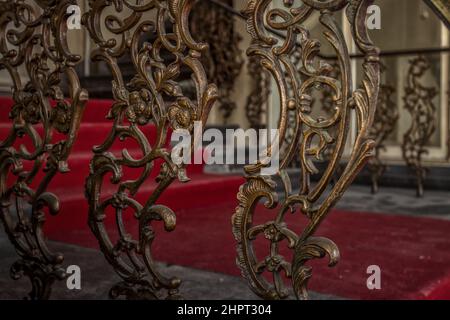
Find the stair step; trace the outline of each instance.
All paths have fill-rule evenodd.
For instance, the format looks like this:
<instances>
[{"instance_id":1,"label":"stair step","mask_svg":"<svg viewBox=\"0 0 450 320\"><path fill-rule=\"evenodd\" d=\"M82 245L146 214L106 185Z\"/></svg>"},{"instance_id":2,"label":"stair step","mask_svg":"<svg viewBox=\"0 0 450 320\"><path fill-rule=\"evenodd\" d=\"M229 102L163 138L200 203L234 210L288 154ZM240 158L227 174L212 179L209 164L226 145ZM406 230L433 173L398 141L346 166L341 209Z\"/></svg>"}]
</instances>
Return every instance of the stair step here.
<instances>
[{"instance_id":1,"label":"stair step","mask_svg":"<svg viewBox=\"0 0 450 320\"><path fill-rule=\"evenodd\" d=\"M191 176L192 182L186 183L174 182L162 195L156 203L168 206L175 212L184 211L188 214L190 210L195 210L201 208L212 208L223 204L233 205L237 204L236 194L245 180L239 176L205 175L207 174L195 174ZM61 211L58 215L47 220L45 227L46 235L51 239L61 239L62 236L65 242L70 242L66 235L82 232L88 229L87 224L88 206L87 201L84 197L84 189L78 187L71 187L70 192L65 188L54 190L55 194L60 194L61 206ZM135 199L144 204L157 184L153 182L148 182L143 185ZM133 229L137 228L138 221L131 215L126 215L124 218L125 223ZM106 220L107 229L116 231L115 222L114 214L109 214ZM75 244L86 245L85 241L92 242L92 237L90 240L82 237L77 237L73 239ZM104 188L103 196L112 194L117 188L117 186L109 186Z\"/></svg>"},{"instance_id":2,"label":"stair step","mask_svg":"<svg viewBox=\"0 0 450 320\"><path fill-rule=\"evenodd\" d=\"M78 136L73 147L73 153L84 151L90 151L95 146L102 144L111 132L112 128L112 123L105 122L101 123L93 123L87 122L80 125ZM128 138L123 141L116 141L113 146L113 149L120 150L124 148L133 149L138 149L139 147L135 140L131 138ZM141 127L141 129L151 144L154 144L157 136L156 126L150 126ZM3 139L7 136L11 129L11 123L0 123L0 139ZM17 141L17 145L22 144L31 149L33 145L28 135L26 135ZM53 136L53 142L56 142L66 138L66 136L55 132ZM43 126L37 125L35 128L38 134L43 134ZM170 139L170 133L167 138ZM167 144L168 146L170 141L169 140Z\"/></svg>"}]
</instances>

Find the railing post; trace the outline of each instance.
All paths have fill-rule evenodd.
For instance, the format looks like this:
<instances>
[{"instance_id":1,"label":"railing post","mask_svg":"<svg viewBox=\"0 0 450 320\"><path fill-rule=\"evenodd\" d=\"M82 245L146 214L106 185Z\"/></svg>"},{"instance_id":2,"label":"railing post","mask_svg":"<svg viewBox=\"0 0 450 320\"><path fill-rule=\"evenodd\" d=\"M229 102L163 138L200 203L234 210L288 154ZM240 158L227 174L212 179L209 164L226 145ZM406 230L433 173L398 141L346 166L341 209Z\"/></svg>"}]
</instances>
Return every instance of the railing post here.
<instances>
[{"instance_id":1,"label":"railing post","mask_svg":"<svg viewBox=\"0 0 450 320\"><path fill-rule=\"evenodd\" d=\"M81 61L81 57L70 52L66 37L68 16L67 8L77 2L73 0L51 1L13 1L9 0L0 2L2 39L0 69L7 71L13 83L12 89L13 103L10 114L11 128L6 139L0 142L0 216L8 236L20 258L11 268L11 275L15 280L25 275L31 279L32 289L29 295L29 299L49 299L53 282L66 278L66 273L62 265L64 256L59 253L52 253L46 244L43 228L48 214L55 215L59 213L60 205L57 195L46 191L55 174L69 172L67 160L77 134L85 104L88 98L86 91L81 88L74 66ZM70 90L68 95L63 94L62 81L64 77L67 81ZM28 138L30 142L27 146L21 138ZM26 76L21 73L22 66L26 71ZM53 137L55 132L59 133L58 138Z\"/></svg>"},{"instance_id":2,"label":"railing post","mask_svg":"<svg viewBox=\"0 0 450 320\"><path fill-rule=\"evenodd\" d=\"M286 298L289 292L285 287L283 275L291 280L297 298L307 298L307 283L312 271L306 264L310 259L330 257L329 265L334 266L339 260L339 249L331 240L313 236L318 227L372 154L375 142L368 138L375 111L380 83L379 51L369 39L366 23L367 8L374 2L370 0L336 0L324 1L314 0L292 1L250 0L244 13L247 17L247 27L253 39L247 55L258 57L262 66L268 70L277 83L280 99L279 140L280 150L286 150L280 156L280 169L277 175L283 182L284 196L280 200L276 191L276 183L272 176L261 175L262 163L246 167L247 181L241 188L238 195L239 205L233 217L233 231L237 242L238 264L254 292L261 297L268 299ZM344 9L356 44L365 57L362 65L364 74L362 86L352 83L352 72L350 66L350 58L340 25L334 20L333 14ZM318 16L326 32L325 37L335 52L341 75L339 79L329 76L332 67L319 57L320 41L311 38L305 22ZM316 118L312 112L313 102L312 91L323 86L331 87L334 92L334 114L327 118ZM352 144L352 152L337 181L330 188L330 181L338 166L349 136L350 113L353 109L356 114L358 131ZM288 174L285 170L298 152L300 156L300 191L293 192ZM308 218L307 224L300 234L289 229L284 216L297 210ZM327 148L332 148L333 152L324 171L317 184L310 184L311 175L319 173L312 160L322 157ZM266 200L264 207L274 212L274 218L263 224L254 224L256 211L260 200ZM289 121L288 116L290 110L295 110L295 133L287 148L283 147ZM256 256L254 242L259 236L268 242L268 255L264 257ZM293 259L289 263L280 252L280 247L283 242L293 251ZM296 69L291 58L297 49L301 49L301 67ZM268 31L268 27L286 34L283 39L274 37ZM270 282L264 273L273 275ZM268 155L272 151L269 144Z\"/></svg>"},{"instance_id":3,"label":"railing post","mask_svg":"<svg viewBox=\"0 0 450 320\"><path fill-rule=\"evenodd\" d=\"M416 176L416 189L418 198L424 196L424 182L427 174L427 170L423 165L423 155L428 153L427 145L436 129L436 107L432 101L438 94L438 90L434 87L426 87L421 84L420 80L431 67L428 60L422 55L410 60L410 66L408 71L404 98L405 108L411 115L412 120L410 127L405 134L403 139L402 150L403 157L408 167L413 171Z\"/></svg>"},{"instance_id":4,"label":"railing post","mask_svg":"<svg viewBox=\"0 0 450 320\"><path fill-rule=\"evenodd\" d=\"M393 132L397 124L399 118L399 114L397 104L392 100L392 96L395 92L395 88L391 85L387 83L383 83L380 87L378 98L377 109L376 111L373 125L370 131L371 137L376 142L375 155L368 163L368 169L371 175L372 189L372 193L375 194L379 191L379 181L385 172L386 170L386 166L381 159L381 152L385 147L384 143L392 132ZM382 72L385 72L385 68L382 64Z\"/></svg>"}]
</instances>

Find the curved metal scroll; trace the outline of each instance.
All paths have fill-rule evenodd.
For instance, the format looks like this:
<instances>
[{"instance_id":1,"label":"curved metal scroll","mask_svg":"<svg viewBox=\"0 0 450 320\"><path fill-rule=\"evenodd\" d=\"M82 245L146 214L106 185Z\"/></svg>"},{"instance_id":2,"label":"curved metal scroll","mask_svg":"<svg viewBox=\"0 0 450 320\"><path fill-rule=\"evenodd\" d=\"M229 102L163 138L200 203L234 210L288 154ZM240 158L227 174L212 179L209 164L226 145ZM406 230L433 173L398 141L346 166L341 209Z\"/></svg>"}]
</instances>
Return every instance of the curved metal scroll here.
<instances>
[{"instance_id":1,"label":"curved metal scroll","mask_svg":"<svg viewBox=\"0 0 450 320\"><path fill-rule=\"evenodd\" d=\"M11 276L16 280L24 275L30 278L32 285L32 290L29 295L30 299L49 299L53 282L65 278L65 271L61 266L63 262L63 255L59 253L52 253L46 245L43 229L47 214L57 215L61 206L56 195L46 191L53 177L58 173L64 173L69 171L67 160L76 137L84 107L87 100L87 92L81 88L74 67L82 58L70 52L66 36L68 15L66 9L77 1L38 0L26 2L9 0L0 3L1 45L0 69L7 70L13 82L12 90L14 103L10 112L11 128L5 140L0 142L0 202L1 218L9 238L21 258L11 266ZM69 95L64 95L62 87L62 78L68 79Z\"/></svg>"},{"instance_id":2,"label":"curved metal scroll","mask_svg":"<svg viewBox=\"0 0 450 320\"><path fill-rule=\"evenodd\" d=\"M280 169L278 175L283 182L284 196L280 201L276 192L276 184L272 177L259 174L263 163L246 167L247 181L241 188L238 196L239 204L233 217L233 231L237 241L238 265L254 292L263 298L272 299L286 298L288 294L283 277L291 279L297 298L307 298L306 286L312 270L306 264L309 260L326 256L330 257L329 266L335 265L339 259L338 247L331 240L312 236L318 227L372 154L375 142L368 137L375 111L380 82L379 51L370 41L365 24L367 9L373 0L325 0L284 1L280 4L270 0L250 0L244 13L248 16L247 27L253 39L248 55L259 57L261 63L271 74L277 83L280 99L280 118L278 124L281 151L285 142L287 112L295 109L297 116L294 139L290 143L286 153L280 155ZM352 83L352 75L349 55L343 33L332 15L345 8L355 42L365 57L363 68L364 76L361 88ZM338 57L341 79L334 79L329 74L333 68L318 56L320 49L319 41L311 38L303 23L314 17L318 14L320 23L326 30L324 35ZM329 85L334 91L334 114L328 118L315 118L312 111L312 90ZM329 187L330 181L341 159L347 140L350 139L349 130L351 109L356 113L356 132L348 162L334 186ZM296 154L300 154L300 189L298 193L292 193L289 177L285 170ZM294 213L297 209L306 216L308 223L299 235L289 228L285 220L287 212ZM334 151L317 184L310 185L310 176L318 173L313 161L321 157L327 148L332 146ZM275 217L264 224L254 224L256 207L261 199L266 199L264 206L274 212ZM259 238L269 241L270 253L262 259L257 257L254 243ZM291 57L297 47L301 49L301 67L298 71L293 65ZM284 243L293 251L292 263L287 262L279 250ZM272 37L266 29L266 25L287 35L283 41ZM271 281L265 276L271 274ZM272 151L269 144L268 155Z\"/></svg>"},{"instance_id":3,"label":"curved metal scroll","mask_svg":"<svg viewBox=\"0 0 450 320\"><path fill-rule=\"evenodd\" d=\"M416 175L417 183L417 196L422 197L424 193L424 181L427 173L427 169L423 167L422 159L423 155L428 153L427 146L432 136L436 129L436 107L433 102L433 100L439 92L435 87L425 87L419 82L423 76L431 67L428 60L424 56L420 56L410 61L410 66L407 77L407 85L405 89L405 95L403 99L405 104L405 108L411 115L412 120L411 125L407 132L405 133L402 148L403 157L406 163Z\"/></svg>"},{"instance_id":4,"label":"curved metal scroll","mask_svg":"<svg viewBox=\"0 0 450 320\"><path fill-rule=\"evenodd\" d=\"M204 69L200 61L201 54L208 46L194 41L188 29L189 16L194 0L141 1L121 0L115 1L101 0L89 2L89 11L82 18L96 46L91 55L92 60L105 62L113 75L112 87L114 102L108 117L112 122L112 127L109 135L103 144L94 148L94 157L91 163L91 172L86 184L86 193L89 204L89 224L106 258L124 281L111 288L110 295L114 299L123 296L129 299L149 299L162 298L165 288L169 299L178 298L179 278L167 279L159 273L151 253L151 248L155 235L152 221L162 221L166 231L173 231L176 225L176 215L170 208L156 203L159 198L175 179L188 183L184 166L173 163L166 145L169 129L183 129L193 132L194 121L205 123L211 108L217 97L217 87L208 83ZM193 97L186 97L177 81L181 71L191 73L196 91ZM115 142L126 139L129 146L133 140L140 148L140 155L135 157L129 149L123 149L121 156L109 152ZM117 61L127 55L131 58L136 74L130 81L125 82ZM160 170L155 179L157 185L144 204L136 200L144 183L149 182L153 172ZM131 210L134 217L138 222L138 238L134 239L123 220L126 210ZM107 229L105 220L109 214L108 210L112 211L117 224L118 240L113 244L113 231ZM157 133L153 140L145 133L148 126L154 126ZM139 169L138 177L126 177L127 168ZM102 189L109 178L114 188L112 193Z\"/></svg>"}]
</instances>

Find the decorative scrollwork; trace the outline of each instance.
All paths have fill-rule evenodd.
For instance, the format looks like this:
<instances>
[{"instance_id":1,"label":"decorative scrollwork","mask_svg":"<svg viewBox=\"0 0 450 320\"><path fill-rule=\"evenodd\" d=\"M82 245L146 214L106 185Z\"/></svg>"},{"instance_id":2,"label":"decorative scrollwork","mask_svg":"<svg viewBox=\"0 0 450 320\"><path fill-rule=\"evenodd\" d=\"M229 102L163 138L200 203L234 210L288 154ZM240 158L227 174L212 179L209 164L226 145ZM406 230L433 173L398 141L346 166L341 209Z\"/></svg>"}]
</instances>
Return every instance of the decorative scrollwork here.
<instances>
[{"instance_id":1,"label":"decorative scrollwork","mask_svg":"<svg viewBox=\"0 0 450 320\"><path fill-rule=\"evenodd\" d=\"M240 35L235 29L232 14L223 8L208 1L198 1L195 5L192 11L191 30L196 39L209 45L209 49L203 54L202 61L210 81L218 86L219 91L218 108L222 114L225 125L236 108L236 104L233 100L231 96L235 87L236 81L241 71L243 62L242 50L238 47L242 39ZM219 0L224 4L233 7L233 0Z\"/></svg>"},{"instance_id":2,"label":"decorative scrollwork","mask_svg":"<svg viewBox=\"0 0 450 320\"><path fill-rule=\"evenodd\" d=\"M14 103L9 115L12 123L8 136L0 144L0 206L1 218L6 231L20 258L11 268L11 275L15 280L25 275L31 279L32 289L29 295L30 299L49 299L54 281L64 279L66 275L62 267L63 255L59 253L52 253L46 244L43 229L47 214L54 215L58 214L60 206L57 196L46 190L55 174L69 172L67 160L78 131L83 110L87 101L87 92L81 88L74 66L82 59L69 51L66 37L68 16L67 7L77 3L71 0L57 1L52 0L20 1L0 1L1 52L0 69L7 70L13 83L12 92ZM66 79L69 86L69 95L65 96L62 87L62 78ZM64 136L54 135L55 130Z\"/></svg>"},{"instance_id":3,"label":"decorative scrollwork","mask_svg":"<svg viewBox=\"0 0 450 320\"><path fill-rule=\"evenodd\" d=\"M112 122L111 132L103 144L94 148L94 157L91 163L91 171L86 183L86 194L89 204L89 224L106 258L124 281L111 288L110 295L114 299L123 296L129 299L179 298L180 280L176 278L168 279L159 273L151 253L151 247L155 237L153 221L162 221L166 231L174 231L176 224L176 215L170 208L156 203L159 198L175 179L188 183L184 165L173 164L167 145L169 130L181 128L192 132L194 120L205 124L211 108L218 96L216 86L208 84L207 77L201 62L201 52L207 49L207 45L193 40L188 27L189 16L194 0L159 0L137 1L121 0L115 1L97 0L89 2L89 11L84 15L82 20L96 46L91 55L93 60L105 62L112 73L114 102L108 117ZM195 85L196 93L194 97L185 96L177 80L182 69L191 73ZM121 140L136 141L140 151L140 156L133 155L131 150L124 149L119 156L110 152L114 143ZM136 75L126 84L117 62L126 55L130 56ZM138 202L137 198L144 183L150 183L151 172L159 170L155 181L157 185L145 203ZM126 210L132 210L132 215L138 222L138 239L134 238L123 221ZM112 231L107 230L105 220L110 213L109 209L114 212L114 218L117 222L118 240L113 244ZM138 177L126 179L126 168L140 169ZM153 139L144 133L149 126L155 126L157 134ZM114 191L106 191L104 186L110 176Z\"/></svg>"},{"instance_id":4,"label":"decorative scrollwork","mask_svg":"<svg viewBox=\"0 0 450 320\"><path fill-rule=\"evenodd\" d=\"M335 106L336 102L335 99L336 97L333 88L328 86L324 86L322 92L321 103L322 111L325 113L326 117L332 117L335 112ZM328 76L339 81L341 76L340 73L340 69L339 65L337 61L329 61L332 69L329 73ZM329 159L333 156L334 152L334 148L331 144L324 152L324 158ZM336 172L332 179L334 184L334 180L336 180L341 172L339 164ZM329 130L335 131L339 128L335 127Z\"/></svg>"},{"instance_id":5,"label":"decorative scrollwork","mask_svg":"<svg viewBox=\"0 0 450 320\"><path fill-rule=\"evenodd\" d=\"M411 60L408 72L404 98L405 108L411 115L412 122L410 127L404 136L402 147L403 157L406 163L416 175L417 183L417 196L422 197L424 193L424 181L426 177L427 169L423 167L422 159L423 155L428 153L427 147L433 134L436 129L436 107L433 102L433 100L439 92L435 87L426 87L421 84L420 80L431 67L428 60L422 55Z\"/></svg>"},{"instance_id":6,"label":"decorative scrollwork","mask_svg":"<svg viewBox=\"0 0 450 320\"><path fill-rule=\"evenodd\" d=\"M337 246L330 240L312 237L332 207L339 199L372 154L375 144L368 136L375 112L380 81L379 51L372 43L368 35L365 21L368 7L374 2L370 0L322 0L284 1L282 5L270 0L249 0L244 14L248 17L247 28L253 40L247 52L249 56L257 56L264 68L268 70L277 83L280 100L279 136L280 154L280 169L277 175L283 182L284 196L280 201L276 192L276 183L272 176L261 176L260 171L264 164L246 166L247 181L240 189L238 196L239 204L233 217L233 231L237 242L238 264L243 274L256 294L266 299L280 299L288 296L283 277L292 279L294 290L298 298L307 298L306 285L312 271L304 265L311 259L329 255L331 265L335 265L340 257ZM361 88L352 82L352 71L350 67L350 59L344 36L333 15L345 8L354 40L360 50L366 56L362 65L364 75ZM320 57L320 41L311 38L305 26L308 19L315 17L317 13L324 30L325 38L334 50L338 60L340 79L331 77L332 67ZM313 90L322 89L326 85L334 91L332 115L326 118L322 116L316 118L313 112ZM329 183L338 166L349 137L350 114L353 109L356 115L356 132L348 162L334 185L330 188ZM308 223L300 234L289 229L285 220L286 213L294 213L298 210L308 218ZM287 167L298 153L300 157L300 191L293 194ZM277 211L275 219L267 224L254 225L256 209L262 199L267 199L264 205L268 210ZM314 160L322 157L328 148L332 148L333 152L323 173L315 185L310 185L310 176L318 173ZM270 254L262 259L258 259L254 246L255 239L262 234L270 243ZM291 109L297 114L294 138L286 142L288 114ZM280 248L284 242L293 253L292 264L281 255ZM295 68L292 57L296 50L301 50L301 68ZM267 26L285 34L285 39L275 38L266 30ZM269 156L276 141L271 142L267 149ZM265 276L267 272L272 274L272 282Z\"/></svg>"},{"instance_id":7,"label":"decorative scrollwork","mask_svg":"<svg viewBox=\"0 0 450 320\"><path fill-rule=\"evenodd\" d=\"M398 120L399 116L398 108L396 104L392 99L392 96L395 92L395 88L389 84L382 84L379 91L377 109L376 111L373 125L370 131L371 136L376 143L375 153L375 157L370 160L367 167L371 175L372 185L372 193L377 193L379 188L378 183L379 179L384 173L386 169L386 165L381 161L381 151L385 148L384 143L389 136L394 130ZM385 71L385 67L382 64L382 71Z\"/></svg>"}]
</instances>

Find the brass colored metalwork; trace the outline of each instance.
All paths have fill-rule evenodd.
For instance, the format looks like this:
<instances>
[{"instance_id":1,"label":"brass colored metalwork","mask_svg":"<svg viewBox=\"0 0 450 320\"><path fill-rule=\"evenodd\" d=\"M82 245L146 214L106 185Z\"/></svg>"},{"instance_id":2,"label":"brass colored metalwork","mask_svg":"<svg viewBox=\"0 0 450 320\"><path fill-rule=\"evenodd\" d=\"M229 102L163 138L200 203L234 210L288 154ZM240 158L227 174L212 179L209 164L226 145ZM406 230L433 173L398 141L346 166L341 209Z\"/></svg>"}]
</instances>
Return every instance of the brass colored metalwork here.
<instances>
[{"instance_id":1,"label":"brass colored metalwork","mask_svg":"<svg viewBox=\"0 0 450 320\"><path fill-rule=\"evenodd\" d=\"M203 64L206 70L210 81L218 86L219 92L218 107L222 114L225 125L236 108L236 104L232 98L232 94L235 87L236 80L240 74L244 60L239 45L242 39L238 32L236 32L233 20L233 15L223 8L203 0L196 3L192 11L191 27L192 33L196 39L209 45L209 50L204 53L202 59ZM217 0L222 3L231 7L233 6L233 0Z\"/></svg>"},{"instance_id":2,"label":"brass colored metalwork","mask_svg":"<svg viewBox=\"0 0 450 320\"><path fill-rule=\"evenodd\" d=\"M89 11L82 18L96 46L91 55L93 61L102 61L108 65L113 76L112 89L115 101L108 116L112 123L111 132L103 144L94 148L94 157L91 163L91 171L86 184L86 193L89 204L89 224L107 260L124 281L111 288L110 298L144 299L179 298L180 280L176 278L168 279L160 274L151 253L151 246L155 237L153 221L162 221L166 231L174 231L176 224L176 214L169 208L156 202L175 179L188 183L184 165L173 163L166 145L170 129L185 129L192 133L195 120L205 124L210 110L218 95L216 86L208 84L207 77L201 62L201 53L207 49L207 45L193 40L188 27L189 14L194 2L190 0L145 1L118 0L113 2L108 0L89 1ZM191 73L195 84L196 94L193 99L185 96L177 80L182 69ZM125 84L117 61L126 54L132 59L136 74L132 80ZM109 152L113 143L122 140L135 141L141 151L141 156L134 156L129 149L124 149L119 156ZM158 171L157 186L144 204L137 200L144 183L149 182L152 171ZM123 220L127 210L131 210L139 225L137 240L127 228ZM105 218L112 213L117 222L118 241L113 243L114 232L106 229ZM157 137L152 141L144 129L151 125L157 128ZM140 170L139 176L126 178L125 171L128 167ZM114 191L108 192L104 189L107 179L111 181ZM153 39L151 43L140 41L143 37Z\"/></svg>"},{"instance_id":3,"label":"brass colored metalwork","mask_svg":"<svg viewBox=\"0 0 450 320\"><path fill-rule=\"evenodd\" d=\"M328 86L323 86L321 101L322 110L328 118L333 116L335 112L335 96L333 88ZM328 76L341 82L341 77L340 68L338 62L334 60L335 61L330 61L331 69ZM343 170L342 164L338 163L336 168L330 181L332 185L336 184L342 174ZM330 143L323 153L325 161L328 161L333 158L335 151L334 144ZM331 135L336 135L336 130L339 130L339 127L330 128Z\"/></svg>"},{"instance_id":4,"label":"brass colored metalwork","mask_svg":"<svg viewBox=\"0 0 450 320\"><path fill-rule=\"evenodd\" d=\"M435 87L426 87L421 84L420 80L423 76L431 67L427 59L423 55L410 60L410 67L408 72L404 98L405 108L411 115L412 122L410 127L404 135L402 147L403 157L406 163L416 175L417 183L417 196L422 197L424 193L424 181L426 177L427 169L423 167L422 159L423 155L428 153L427 147L433 134L436 129L436 107L433 102L433 100L439 92Z\"/></svg>"},{"instance_id":5,"label":"brass colored metalwork","mask_svg":"<svg viewBox=\"0 0 450 320\"><path fill-rule=\"evenodd\" d=\"M333 88L328 86L323 86L321 101L322 110L326 115L328 117L332 117L335 112L335 94ZM341 81L340 67L337 61L330 62L331 68L328 76L339 81ZM325 154L324 158L329 159L333 157L334 151L334 147L330 144L327 148L324 153ZM333 128L332 130L336 131L337 128ZM341 170L337 170L338 172Z\"/></svg>"},{"instance_id":6,"label":"brass colored metalwork","mask_svg":"<svg viewBox=\"0 0 450 320\"><path fill-rule=\"evenodd\" d=\"M46 190L55 174L69 172L67 160L76 137L84 107L87 100L87 92L81 88L74 67L81 60L80 56L72 54L69 50L66 37L68 13L66 9L77 1L68 1L39 0L26 2L9 0L0 2L1 45L0 69L7 70L13 82L12 91L14 103L10 113L11 127L9 134L0 144L0 216L8 236L20 257L11 267L11 276L16 280L25 275L31 279L32 287L28 299L49 299L53 282L66 278L66 272L62 267L63 254L51 252L46 243L43 228L48 214L57 215L60 209L60 204L56 195ZM69 96L65 96L61 86L63 77L68 80ZM24 146L27 139L30 143Z\"/></svg>"},{"instance_id":7,"label":"brass colored metalwork","mask_svg":"<svg viewBox=\"0 0 450 320\"><path fill-rule=\"evenodd\" d=\"M291 144L295 141L297 134L297 128L298 114L297 110L295 108L288 110L286 116L286 132L284 136L284 142L282 148L281 146L280 154L286 154L291 147ZM296 47L289 58L296 71L300 73L303 67L301 47ZM301 155L297 152L291 160L288 166L294 169L301 166ZM295 95L293 84L288 72L285 72L285 78L289 96ZM323 88L323 97L329 96L332 101L334 94L333 89L325 86ZM270 73L263 68L263 71L268 79L268 84L271 83ZM325 154L324 152L325 157L332 152L332 146L328 145ZM332 64L333 70L329 74L331 77L334 70L339 70L339 66ZM311 103L311 107L315 104L317 99L312 96ZM333 113L332 106L330 106L330 110L326 110L331 117ZM320 101L325 104L326 101Z\"/></svg>"},{"instance_id":8,"label":"brass colored metalwork","mask_svg":"<svg viewBox=\"0 0 450 320\"><path fill-rule=\"evenodd\" d=\"M323 111L328 115L326 116L332 116L334 113L334 108L335 104L334 97L334 92L331 87L325 86L324 85L323 92L321 102ZM330 63L332 69L329 73L329 76L335 79L340 79L341 73L340 75L340 70L339 65L337 61L332 61L334 62Z\"/></svg>"},{"instance_id":9,"label":"brass colored metalwork","mask_svg":"<svg viewBox=\"0 0 450 320\"><path fill-rule=\"evenodd\" d=\"M394 130L399 118L399 114L397 104L392 100L392 96L395 92L395 88L388 84L382 84L379 91L377 109L375 115L374 122L370 132L371 137L375 140L376 144L375 153L375 157L370 160L367 167L371 175L372 185L372 193L377 193L379 188L378 182L380 178L384 173L386 169L386 165L381 161L381 151L385 148L384 143L389 136ZM385 67L382 64L382 71L385 71Z\"/></svg>"},{"instance_id":10,"label":"brass colored metalwork","mask_svg":"<svg viewBox=\"0 0 450 320\"><path fill-rule=\"evenodd\" d=\"M238 265L254 292L261 297L268 299L280 299L288 297L283 277L291 279L296 297L307 299L307 283L313 270L306 264L309 260L329 256L329 266L334 266L339 260L338 246L328 239L313 235L332 207L341 197L346 189L371 156L375 145L374 141L368 137L375 111L380 82L379 51L372 43L368 35L365 22L368 7L374 1L366 0L336 0L322 1L316 0L288 1L278 4L270 0L249 0L245 13L248 19L247 28L253 39L247 55L259 57L263 66L270 72L277 84L280 98L279 140L282 151L287 128L287 114L291 109L297 112L296 133L285 154L280 154L280 169L277 176L283 181L284 197L279 200L276 190L276 183L273 177L260 175L265 162L245 167L247 181L240 189L238 196L239 204L233 217L233 232L237 241ZM343 34L333 16L345 8L356 45L365 56L363 64L364 79L361 88L351 91L359 86L352 83L352 74L349 55ZM338 57L341 79L330 78L331 66L318 56L320 49L320 42L311 38L304 22L314 17L316 12L320 22L326 30L325 36ZM312 90L320 85L332 87L334 91L334 114L329 118L314 118L312 114ZM352 144L352 152L342 173L335 185L329 188L329 183L340 160L348 138L351 109L356 113L356 134ZM300 189L298 193L293 193L289 176L286 169L296 154L300 154L301 164ZM329 145L333 145L334 151L323 174L316 185L310 185L310 176L319 173L313 161L321 156ZM308 223L300 234L290 230L285 220L285 215L298 210L308 218ZM264 205L266 209L275 211L273 220L260 224L254 224L256 208L262 199L267 199ZM260 236L269 241L270 253L261 259L255 255L254 241ZM294 67L291 57L297 46L301 49L302 68L298 70ZM286 244L293 252L292 264L279 252L282 244ZM284 40L276 39L267 32L268 27L287 34ZM267 146L269 156L276 140ZM269 281L266 272L272 275L273 281Z\"/></svg>"},{"instance_id":11,"label":"brass colored metalwork","mask_svg":"<svg viewBox=\"0 0 450 320\"><path fill-rule=\"evenodd\" d=\"M261 64L259 57L250 55L247 66L248 74L252 76L251 90L246 103L246 116L251 128L260 128L265 125L264 116L267 117L267 108L271 91L271 81L270 74L265 70Z\"/></svg>"}]
</instances>

